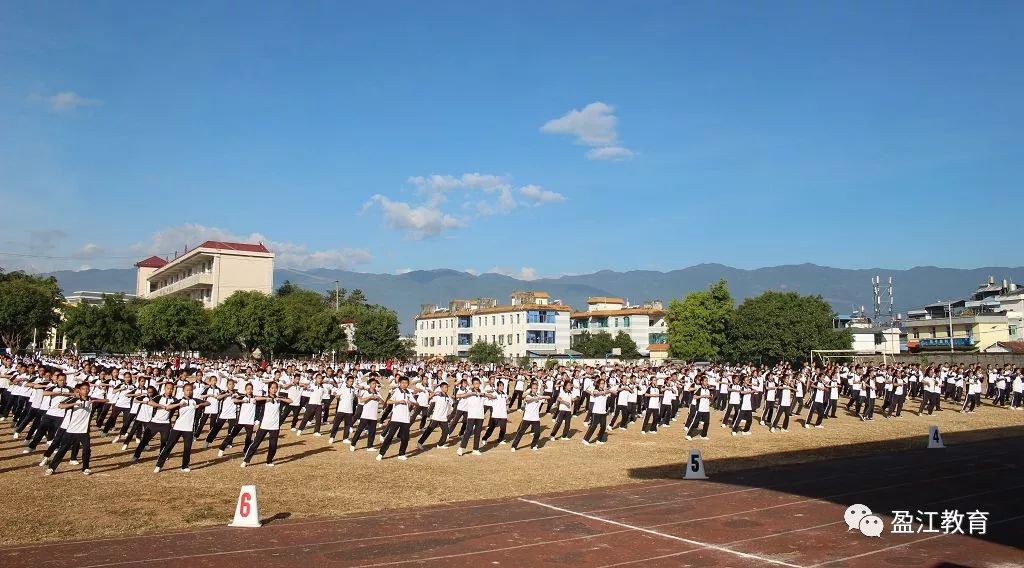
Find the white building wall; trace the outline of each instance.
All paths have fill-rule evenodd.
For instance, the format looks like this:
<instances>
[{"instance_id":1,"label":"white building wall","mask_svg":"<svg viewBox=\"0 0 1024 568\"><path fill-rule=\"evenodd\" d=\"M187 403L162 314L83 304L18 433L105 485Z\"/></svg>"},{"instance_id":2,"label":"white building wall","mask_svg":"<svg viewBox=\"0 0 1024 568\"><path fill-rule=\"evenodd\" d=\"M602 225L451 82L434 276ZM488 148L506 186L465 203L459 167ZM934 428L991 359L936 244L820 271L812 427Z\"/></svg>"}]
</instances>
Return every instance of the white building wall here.
<instances>
[{"instance_id":1,"label":"white building wall","mask_svg":"<svg viewBox=\"0 0 1024 568\"><path fill-rule=\"evenodd\" d=\"M459 334L471 334L473 343L484 341L502 346L505 357L524 357L527 351L537 351L564 354L570 347L570 320L568 311L556 311L555 323L529 323L526 309L510 309L506 311L489 311L485 313L475 313L470 316L471 325L467 328L458 328L459 317L454 315L446 317L428 316L417 318L415 329L416 351L420 357L432 357L464 354L471 345L458 345ZM555 333L555 343L527 343L527 331L550 331Z\"/></svg>"}]
</instances>

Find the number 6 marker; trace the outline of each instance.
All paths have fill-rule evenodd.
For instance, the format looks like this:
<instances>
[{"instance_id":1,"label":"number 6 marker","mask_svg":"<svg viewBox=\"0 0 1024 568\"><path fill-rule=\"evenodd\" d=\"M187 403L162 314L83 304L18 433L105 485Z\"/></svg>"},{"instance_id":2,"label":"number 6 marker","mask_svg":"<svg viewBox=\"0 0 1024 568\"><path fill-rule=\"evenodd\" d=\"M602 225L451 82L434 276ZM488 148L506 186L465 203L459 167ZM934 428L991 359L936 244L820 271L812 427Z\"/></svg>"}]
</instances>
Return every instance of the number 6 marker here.
<instances>
[{"instance_id":1,"label":"number 6 marker","mask_svg":"<svg viewBox=\"0 0 1024 568\"><path fill-rule=\"evenodd\" d=\"M259 513L256 489L256 485L246 485L241 488L236 508L234 520L228 525L234 527L257 528L261 526L259 518Z\"/></svg>"}]
</instances>

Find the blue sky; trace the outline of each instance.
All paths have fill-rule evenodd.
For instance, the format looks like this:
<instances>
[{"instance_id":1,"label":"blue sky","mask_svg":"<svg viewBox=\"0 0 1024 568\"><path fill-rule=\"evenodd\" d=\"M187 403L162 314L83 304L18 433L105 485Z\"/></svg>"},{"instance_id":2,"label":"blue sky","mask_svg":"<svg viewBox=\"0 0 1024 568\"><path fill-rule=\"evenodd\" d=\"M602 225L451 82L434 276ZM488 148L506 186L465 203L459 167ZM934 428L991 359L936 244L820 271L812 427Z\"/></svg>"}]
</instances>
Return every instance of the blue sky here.
<instances>
[{"instance_id":1,"label":"blue sky","mask_svg":"<svg viewBox=\"0 0 1024 568\"><path fill-rule=\"evenodd\" d=\"M999 243L1019 233L1024 155L1024 4L1017 2L797 2L729 3L725 2L557 2L241 3L13 3L0 12L0 253L3 267L40 269L126 266L151 253L169 253L208 238L262 238L278 251L280 264L300 269L324 266L378 272L445 267L539 277L611 269L675 269L707 261L747 268L805 261L840 267L1021 265L1020 249Z\"/></svg>"}]
</instances>

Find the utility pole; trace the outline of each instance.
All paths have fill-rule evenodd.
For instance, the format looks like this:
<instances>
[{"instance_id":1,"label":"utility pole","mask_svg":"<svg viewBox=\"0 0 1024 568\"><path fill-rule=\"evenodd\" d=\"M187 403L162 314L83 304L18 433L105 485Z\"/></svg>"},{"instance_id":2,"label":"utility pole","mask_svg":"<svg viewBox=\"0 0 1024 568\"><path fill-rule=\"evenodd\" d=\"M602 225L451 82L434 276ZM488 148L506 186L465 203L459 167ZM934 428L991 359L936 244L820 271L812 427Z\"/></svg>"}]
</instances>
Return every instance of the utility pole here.
<instances>
[{"instance_id":1,"label":"utility pole","mask_svg":"<svg viewBox=\"0 0 1024 568\"><path fill-rule=\"evenodd\" d=\"M950 349L950 353L954 352L953 326L952 319L952 303L950 300L947 304L947 311L948 317Z\"/></svg>"},{"instance_id":2,"label":"utility pole","mask_svg":"<svg viewBox=\"0 0 1024 568\"><path fill-rule=\"evenodd\" d=\"M339 311L340 307L340 280L335 280L336 289L335 292L335 311Z\"/></svg>"}]
</instances>

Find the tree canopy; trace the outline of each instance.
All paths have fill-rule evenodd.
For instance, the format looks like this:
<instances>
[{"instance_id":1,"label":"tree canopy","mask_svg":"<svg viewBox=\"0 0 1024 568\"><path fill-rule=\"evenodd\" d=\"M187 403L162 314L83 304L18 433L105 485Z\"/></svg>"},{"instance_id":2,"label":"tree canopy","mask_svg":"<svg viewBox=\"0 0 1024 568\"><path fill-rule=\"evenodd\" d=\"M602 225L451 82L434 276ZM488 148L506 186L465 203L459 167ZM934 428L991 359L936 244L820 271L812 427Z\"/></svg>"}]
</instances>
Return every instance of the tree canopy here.
<instances>
[{"instance_id":1,"label":"tree canopy","mask_svg":"<svg viewBox=\"0 0 1024 568\"><path fill-rule=\"evenodd\" d=\"M576 339L572 347L573 350L577 351L587 358L603 358L607 356L612 352L612 348L616 346L615 341L609 333L602 331L592 334L588 331L583 331Z\"/></svg>"},{"instance_id":2,"label":"tree canopy","mask_svg":"<svg viewBox=\"0 0 1024 568\"><path fill-rule=\"evenodd\" d=\"M849 330L835 331L832 322L835 314L831 306L820 296L803 296L795 292L767 291L758 296L745 300L735 311L729 332L730 354L735 361L762 361L768 363L808 359L811 349L849 349L852 342Z\"/></svg>"},{"instance_id":3,"label":"tree canopy","mask_svg":"<svg viewBox=\"0 0 1024 568\"><path fill-rule=\"evenodd\" d=\"M17 271L9 273L0 273L0 342L13 351L22 350L35 335L37 344L41 343L49 332L59 321L59 310L65 300L56 281L53 277L42 278Z\"/></svg>"},{"instance_id":4,"label":"tree canopy","mask_svg":"<svg viewBox=\"0 0 1024 568\"><path fill-rule=\"evenodd\" d=\"M164 296L139 303L137 318L141 336L142 347L150 351L190 351L207 349L214 345L211 335L210 314L199 301L175 296Z\"/></svg>"},{"instance_id":5,"label":"tree canopy","mask_svg":"<svg viewBox=\"0 0 1024 568\"><path fill-rule=\"evenodd\" d=\"M93 351L111 353L131 353L140 347L141 335L135 308L122 294L104 296L102 304L94 305L83 303L76 306L69 306L64 309L64 319L61 325L61 329L70 341L81 351Z\"/></svg>"},{"instance_id":6,"label":"tree canopy","mask_svg":"<svg viewBox=\"0 0 1024 568\"><path fill-rule=\"evenodd\" d=\"M366 308L357 316L354 342L360 356L368 359L377 360L392 358L403 358L407 353L407 347L399 340L399 320L397 314L392 310L379 306L371 306Z\"/></svg>"},{"instance_id":7,"label":"tree canopy","mask_svg":"<svg viewBox=\"0 0 1024 568\"><path fill-rule=\"evenodd\" d=\"M733 313L733 301L725 280L721 279L706 290L690 292L681 300L672 300L667 311L668 340L671 357L690 360L716 361L726 356L728 345L728 332Z\"/></svg>"},{"instance_id":8,"label":"tree canopy","mask_svg":"<svg viewBox=\"0 0 1024 568\"><path fill-rule=\"evenodd\" d=\"M495 343L491 343L486 341L478 341L469 347L466 353L468 359L470 363L479 364L488 364L492 363L496 364L503 363L505 359L503 347Z\"/></svg>"},{"instance_id":9,"label":"tree canopy","mask_svg":"<svg viewBox=\"0 0 1024 568\"><path fill-rule=\"evenodd\" d=\"M211 311L211 330L215 338L222 344L236 344L247 357L257 349L266 354L271 353L282 344L284 333L284 320L283 309L275 298L256 291L237 291Z\"/></svg>"}]
</instances>

